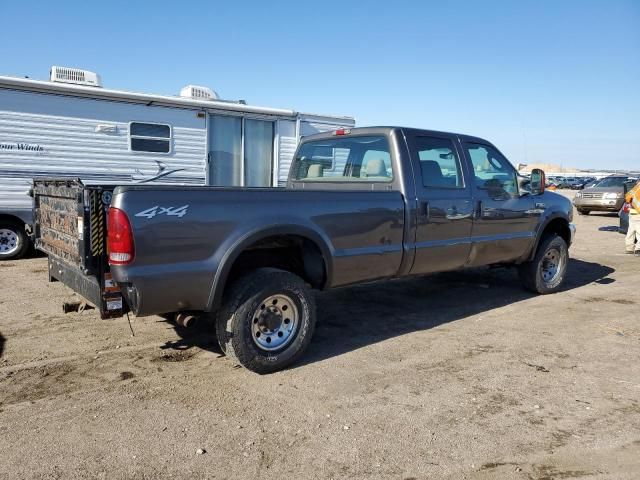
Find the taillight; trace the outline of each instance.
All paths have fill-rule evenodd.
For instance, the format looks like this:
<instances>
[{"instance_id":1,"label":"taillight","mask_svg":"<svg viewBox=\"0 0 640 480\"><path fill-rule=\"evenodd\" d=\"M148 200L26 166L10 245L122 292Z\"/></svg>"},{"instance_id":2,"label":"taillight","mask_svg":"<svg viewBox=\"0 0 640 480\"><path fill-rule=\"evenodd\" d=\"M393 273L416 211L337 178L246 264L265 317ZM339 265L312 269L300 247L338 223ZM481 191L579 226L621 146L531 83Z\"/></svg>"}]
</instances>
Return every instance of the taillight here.
<instances>
[{"instance_id":1,"label":"taillight","mask_svg":"<svg viewBox=\"0 0 640 480\"><path fill-rule=\"evenodd\" d=\"M107 247L109 263L113 265L124 265L132 262L135 254L131 225L127 216L124 211L112 207L108 210L107 233Z\"/></svg>"},{"instance_id":2,"label":"taillight","mask_svg":"<svg viewBox=\"0 0 640 480\"><path fill-rule=\"evenodd\" d=\"M630 211L630 205L629 203L625 203L623 206L623 212L625 213L629 213Z\"/></svg>"},{"instance_id":3,"label":"taillight","mask_svg":"<svg viewBox=\"0 0 640 480\"><path fill-rule=\"evenodd\" d=\"M351 133L351 129L348 129L342 128L334 131L333 134L335 136L342 136L347 135Z\"/></svg>"}]
</instances>

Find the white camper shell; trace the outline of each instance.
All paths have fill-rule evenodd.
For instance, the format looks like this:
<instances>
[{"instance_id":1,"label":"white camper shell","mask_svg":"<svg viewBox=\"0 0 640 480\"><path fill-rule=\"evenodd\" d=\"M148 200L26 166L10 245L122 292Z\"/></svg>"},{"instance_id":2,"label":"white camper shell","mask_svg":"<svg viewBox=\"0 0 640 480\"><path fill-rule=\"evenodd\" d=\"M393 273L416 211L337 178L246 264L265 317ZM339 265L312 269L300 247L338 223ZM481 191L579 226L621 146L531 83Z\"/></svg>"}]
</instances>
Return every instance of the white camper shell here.
<instances>
[{"instance_id":1,"label":"white camper shell","mask_svg":"<svg viewBox=\"0 0 640 480\"><path fill-rule=\"evenodd\" d=\"M209 88L190 85L182 89L180 97L138 93L101 88L101 77L95 73L55 66L51 71L51 81L0 76L0 259L15 258L26 251L28 238L21 229L32 222L32 202L28 194L33 178L60 177L80 178L86 183L151 183L261 187L284 185L296 146L301 136L355 125L354 118L300 113L293 110L251 106L241 102L220 100L215 92Z\"/></svg>"}]
</instances>

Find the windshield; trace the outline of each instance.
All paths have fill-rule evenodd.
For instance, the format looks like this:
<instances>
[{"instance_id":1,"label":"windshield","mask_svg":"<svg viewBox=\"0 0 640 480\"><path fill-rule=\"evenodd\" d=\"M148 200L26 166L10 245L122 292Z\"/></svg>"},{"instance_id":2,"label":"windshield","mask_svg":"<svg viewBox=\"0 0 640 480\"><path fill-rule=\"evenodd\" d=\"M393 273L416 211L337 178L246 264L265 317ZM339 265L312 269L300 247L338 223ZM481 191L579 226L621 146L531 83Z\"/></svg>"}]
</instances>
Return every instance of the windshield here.
<instances>
[{"instance_id":1,"label":"windshield","mask_svg":"<svg viewBox=\"0 0 640 480\"><path fill-rule=\"evenodd\" d=\"M393 177L393 173L388 141L385 136L346 136L307 142L301 146L291 167L291 179L307 182L390 182Z\"/></svg>"},{"instance_id":2,"label":"windshield","mask_svg":"<svg viewBox=\"0 0 640 480\"><path fill-rule=\"evenodd\" d=\"M623 186L627 179L626 177L607 177L596 184L596 187L614 187Z\"/></svg>"}]
</instances>

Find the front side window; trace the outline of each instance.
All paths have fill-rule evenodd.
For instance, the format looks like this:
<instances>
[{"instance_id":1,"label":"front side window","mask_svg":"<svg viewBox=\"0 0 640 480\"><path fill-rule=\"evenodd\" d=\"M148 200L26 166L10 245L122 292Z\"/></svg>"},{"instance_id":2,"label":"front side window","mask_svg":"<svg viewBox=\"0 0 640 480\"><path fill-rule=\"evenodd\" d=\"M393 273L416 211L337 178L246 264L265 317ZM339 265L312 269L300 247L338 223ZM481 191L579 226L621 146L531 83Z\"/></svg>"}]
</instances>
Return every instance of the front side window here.
<instances>
[{"instance_id":1,"label":"front side window","mask_svg":"<svg viewBox=\"0 0 640 480\"><path fill-rule=\"evenodd\" d=\"M454 147L453 143L450 139L430 137L416 137L416 147L420 163L423 186L434 188L465 188L462 179L460 163Z\"/></svg>"},{"instance_id":2,"label":"front side window","mask_svg":"<svg viewBox=\"0 0 640 480\"><path fill-rule=\"evenodd\" d=\"M490 146L482 144L467 143L466 147L472 162L476 185L480 189L488 190L492 196L496 196L507 195L512 196L518 194L517 176L515 170L503 155L494 148Z\"/></svg>"},{"instance_id":3,"label":"front side window","mask_svg":"<svg viewBox=\"0 0 640 480\"><path fill-rule=\"evenodd\" d=\"M129 129L130 147L131 151L158 153L169 153L171 150L171 129L169 125L137 122L132 122Z\"/></svg>"},{"instance_id":4,"label":"front side window","mask_svg":"<svg viewBox=\"0 0 640 480\"><path fill-rule=\"evenodd\" d=\"M306 182L391 182L393 178L392 165L388 141L385 136L358 136L350 137L346 136L303 143L298 152L292 166L291 179Z\"/></svg>"}]
</instances>

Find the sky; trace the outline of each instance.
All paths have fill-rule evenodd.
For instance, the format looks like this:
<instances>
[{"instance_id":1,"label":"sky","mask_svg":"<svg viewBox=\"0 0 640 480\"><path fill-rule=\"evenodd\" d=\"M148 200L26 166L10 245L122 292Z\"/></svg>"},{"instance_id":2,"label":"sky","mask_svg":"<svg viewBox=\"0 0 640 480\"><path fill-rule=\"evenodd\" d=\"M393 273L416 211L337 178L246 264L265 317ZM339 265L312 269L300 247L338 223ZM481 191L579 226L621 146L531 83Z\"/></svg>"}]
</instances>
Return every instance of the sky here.
<instances>
[{"instance_id":1,"label":"sky","mask_svg":"<svg viewBox=\"0 0 640 480\"><path fill-rule=\"evenodd\" d=\"M0 74L46 79L51 65L77 67L98 72L108 88L174 95L186 84L210 86L226 99L246 99L249 104L355 117L357 125L398 125L471 134L491 140L514 164L541 162L581 168L640 169L640 0L487 1L347 1L343 2L271 1L198 2L70 1L41 2L0 0Z\"/></svg>"}]
</instances>

